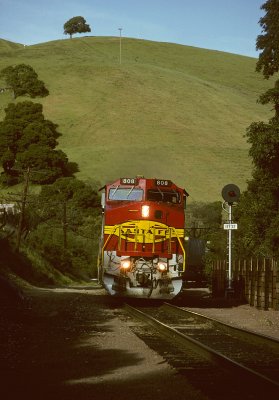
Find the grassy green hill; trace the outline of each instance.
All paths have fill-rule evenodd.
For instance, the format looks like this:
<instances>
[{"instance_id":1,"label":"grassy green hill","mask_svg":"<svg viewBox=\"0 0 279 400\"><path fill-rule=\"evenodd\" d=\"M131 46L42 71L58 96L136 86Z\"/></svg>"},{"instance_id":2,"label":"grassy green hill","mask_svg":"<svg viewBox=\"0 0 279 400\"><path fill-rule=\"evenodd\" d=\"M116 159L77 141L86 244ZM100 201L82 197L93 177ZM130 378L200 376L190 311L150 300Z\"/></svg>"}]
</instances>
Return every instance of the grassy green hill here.
<instances>
[{"instance_id":1,"label":"grassy green hill","mask_svg":"<svg viewBox=\"0 0 279 400\"><path fill-rule=\"evenodd\" d=\"M243 136L248 125L254 121L265 120L271 116L270 107L264 107L256 103L259 94L272 85L255 72L256 59L220 52L173 44L122 38L122 65L119 64L119 39L110 37L84 37L55 41L26 47L0 40L0 69L19 63L29 64L35 69L50 91L50 96L42 100L45 116L58 124L62 135L60 145L72 161L78 162L80 169L79 178L86 180L96 179L103 184L121 176L134 176L141 173L147 177L169 178L187 189L193 200L211 201L221 199L220 192L225 183L234 183L244 189L251 170L251 164L248 155L248 146ZM0 118L4 117L4 107L12 100L10 93L0 93Z\"/></svg>"}]
</instances>

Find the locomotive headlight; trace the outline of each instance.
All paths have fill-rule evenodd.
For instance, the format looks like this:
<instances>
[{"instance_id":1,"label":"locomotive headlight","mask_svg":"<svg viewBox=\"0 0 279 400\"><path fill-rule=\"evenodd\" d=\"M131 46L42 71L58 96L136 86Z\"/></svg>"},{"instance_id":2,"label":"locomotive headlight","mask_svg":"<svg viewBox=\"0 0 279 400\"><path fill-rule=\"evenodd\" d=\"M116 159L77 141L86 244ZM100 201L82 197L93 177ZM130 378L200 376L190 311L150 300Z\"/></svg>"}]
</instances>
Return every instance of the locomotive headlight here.
<instances>
[{"instance_id":1,"label":"locomotive headlight","mask_svg":"<svg viewBox=\"0 0 279 400\"><path fill-rule=\"evenodd\" d=\"M125 269L123 270L127 270L129 269L131 265L131 261L128 259L124 259L126 260L122 260L121 263L121 268Z\"/></svg>"},{"instance_id":2,"label":"locomotive headlight","mask_svg":"<svg viewBox=\"0 0 279 400\"><path fill-rule=\"evenodd\" d=\"M158 270L161 272L165 272L167 269L167 264L163 262L159 262L157 266Z\"/></svg>"},{"instance_id":3,"label":"locomotive headlight","mask_svg":"<svg viewBox=\"0 0 279 400\"><path fill-rule=\"evenodd\" d=\"M142 208L142 217L144 218L148 218L149 216L149 206L147 205L143 205Z\"/></svg>"}]
</instances>

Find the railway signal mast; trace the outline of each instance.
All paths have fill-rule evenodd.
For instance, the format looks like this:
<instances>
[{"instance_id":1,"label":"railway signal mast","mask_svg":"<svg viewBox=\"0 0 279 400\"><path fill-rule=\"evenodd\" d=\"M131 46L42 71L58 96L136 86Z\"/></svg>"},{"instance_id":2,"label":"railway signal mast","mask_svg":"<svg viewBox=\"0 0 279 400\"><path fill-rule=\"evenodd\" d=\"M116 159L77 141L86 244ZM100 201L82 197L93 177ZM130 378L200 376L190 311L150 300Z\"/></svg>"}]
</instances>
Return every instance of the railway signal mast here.
<instances>
[{"instance_id":1,"label":"railway signal mast","mask_svg":"<svg viewBox=\"0 0 279 400\"><path fill-rule=\"evenodd\" d=\"M227 184L222 190L222 196L224 200L222 207L224 211L228 213L229 215L228 223L224 223L224 229L228 231L228 286L226 292L227 296L233 293L232 282L232 230L237 230L237 224L233 223L232 214L232 208L234 203L238 202L240 195L240 191L239 187L233 184Z\"/></svg>"}]
</instances>

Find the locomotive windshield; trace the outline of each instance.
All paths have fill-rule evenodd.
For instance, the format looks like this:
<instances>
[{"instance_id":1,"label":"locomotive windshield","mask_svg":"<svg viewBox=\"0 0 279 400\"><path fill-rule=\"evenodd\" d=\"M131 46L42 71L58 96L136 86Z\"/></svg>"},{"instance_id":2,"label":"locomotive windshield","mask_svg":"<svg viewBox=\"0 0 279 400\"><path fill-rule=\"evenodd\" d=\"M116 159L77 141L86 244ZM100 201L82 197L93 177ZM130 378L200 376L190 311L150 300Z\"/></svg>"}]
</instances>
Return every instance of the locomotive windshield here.
<instances>
[{"instance_id":1,"label":"locomotive windshield","mask_svg":"<svg viewBox=\"0 0 279 400\"><path fill-rule=\"evenodd\" d=\"M121 201L141 201L143 198L143 189L136 188L132 187L125 187L125 188L117 186L116 188L110 188L109 193L108 199L110 200Z\"/></svg>"},{"instance_id":2,"label":"locomotive windshield","mask_svg":"<svg viewBox=\"0 0 279 400\"><path fill-rule=\"evenodd\" d=\"M147 191L147 200L151 201L162 202L167 202L171 203L176 204L180 203L181 201L180 193L173 190L172 191L168 190L162 190L158 189L151 189Z\"/></svg>"}]
</instances>

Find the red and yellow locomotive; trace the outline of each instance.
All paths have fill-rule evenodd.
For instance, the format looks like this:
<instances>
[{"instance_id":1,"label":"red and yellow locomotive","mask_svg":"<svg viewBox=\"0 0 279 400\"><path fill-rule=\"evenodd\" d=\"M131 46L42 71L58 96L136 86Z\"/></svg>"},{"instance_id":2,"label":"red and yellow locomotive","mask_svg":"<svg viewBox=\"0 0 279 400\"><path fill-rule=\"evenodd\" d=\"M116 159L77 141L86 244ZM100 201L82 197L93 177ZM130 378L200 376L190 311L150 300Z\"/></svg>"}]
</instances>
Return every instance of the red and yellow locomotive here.
<instances>
[{"instance_id":1,"label":"red and yellow locomotive","mask_svg":"<svg viewBox=\"0 0 279 400\"><path fill-rule=\"evenodd\" d=\"M179 293L182 287L182 274L185 269L184 233L185 217L185 208L187 192L168 180L154 179L146 179L142 177L135 178L122 178L110 184L104 186L105 191L102 196L103 217L102 234L100 243L99 266L99 276L105 287L111 295L130 297L166 299L171 299Z\"/></svg>"}]
</instances>

